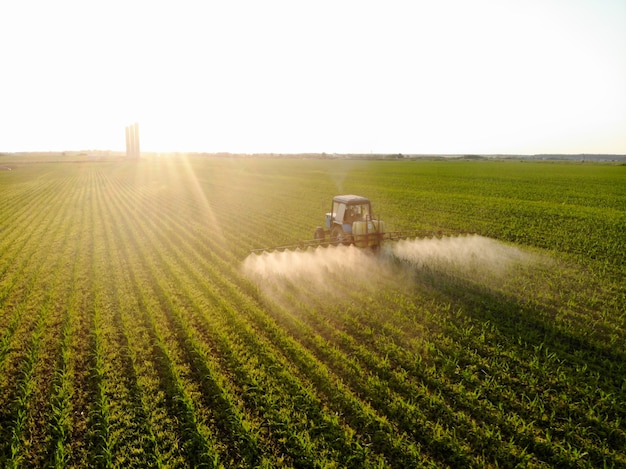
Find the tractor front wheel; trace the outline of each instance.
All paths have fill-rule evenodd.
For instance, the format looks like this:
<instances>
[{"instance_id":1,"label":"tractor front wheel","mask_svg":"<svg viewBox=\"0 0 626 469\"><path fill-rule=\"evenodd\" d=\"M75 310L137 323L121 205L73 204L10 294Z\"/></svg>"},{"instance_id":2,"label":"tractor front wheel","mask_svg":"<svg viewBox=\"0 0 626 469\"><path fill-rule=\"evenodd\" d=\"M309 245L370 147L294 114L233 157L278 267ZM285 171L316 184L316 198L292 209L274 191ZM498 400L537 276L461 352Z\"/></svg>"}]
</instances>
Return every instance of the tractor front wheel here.
<instances>
[{"instance_id":1,"label":"tractor front wheel","mask_svg":"<svg viewBox=\"0 0 626 469\"><path fill-rule=\"evenodd\" d=\"M345 245L350 244L349 236L345 233L341 227L337 225L333 227L331 234L331 238L333 242L333 244L337 245L339 244L343 244Z\"/></svg>"}]
</instances>

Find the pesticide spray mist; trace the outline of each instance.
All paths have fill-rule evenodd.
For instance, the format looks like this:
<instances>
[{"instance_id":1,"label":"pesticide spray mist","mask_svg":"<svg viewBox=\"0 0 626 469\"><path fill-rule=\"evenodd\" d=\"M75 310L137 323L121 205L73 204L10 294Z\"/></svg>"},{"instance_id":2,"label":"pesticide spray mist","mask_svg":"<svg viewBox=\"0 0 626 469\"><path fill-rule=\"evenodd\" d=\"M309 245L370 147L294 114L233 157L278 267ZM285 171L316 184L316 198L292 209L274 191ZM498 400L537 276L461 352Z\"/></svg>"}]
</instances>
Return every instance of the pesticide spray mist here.
<instances>
[{"instance_id":1,"label":"pesticide spray mist","mask_svg":"<svg viewBox=\"0 0 626 469\"><path fill-rule=\"evenodd\" d=\"M537 262L537 256L518 247L488 238L476 235L469 236L408 240L402 240L385 246L385 250L400 260L406 261L414 265L418 268L425 268L469 279L478 282L493 282L507 276L513 276L517 272Z\"/></svg>"},{"instance_id":2,"label":"pesticide spray mist","mask_svg":"<svg viewBox=\"0 0 626 469\"><path fill-rule=\"evenodd\" d=\"M353 246L340 246L313 249L265 253L260 255L252 254L244 261L243 272L267 293L284 293L297 294L300 289L309 293L333 297L341 294L337 285L349 285L373 288L380 283L382 278L389 275L389 266L373 253Z\"/></svg>"},{"instance_id":3,"label":"pesticide spray mist","mask_svg":"<svg viewBox=\"0 0 626 469\"><path fill-rule=\"evenodd\" d=\"M513 287L523 277L527 277L529 268L540 263L539 256L512 245L481 236L469 236L405 240L385 243L382 249L377 253L351 246L332 246L324 248L268 253L260 255L252 254L243 262L243 273L276 300L282 295L323 296L328 299L338 299L342 297L342 290L357 289L366 294L384 289L395 288L403 289L410 288L417 280L416 272L427 270L485 285L491 288Z\"/></svg>"}]
</instances>

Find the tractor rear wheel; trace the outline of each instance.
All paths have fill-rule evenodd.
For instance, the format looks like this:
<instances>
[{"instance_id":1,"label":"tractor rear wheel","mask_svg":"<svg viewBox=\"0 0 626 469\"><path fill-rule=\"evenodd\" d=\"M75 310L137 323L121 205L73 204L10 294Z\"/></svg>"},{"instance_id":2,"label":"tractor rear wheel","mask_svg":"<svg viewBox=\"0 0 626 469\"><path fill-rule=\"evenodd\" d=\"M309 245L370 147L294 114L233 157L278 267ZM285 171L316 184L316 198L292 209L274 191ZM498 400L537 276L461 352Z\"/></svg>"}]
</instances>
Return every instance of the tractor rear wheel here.
<instances>
[{"instance_id":1,"label":"tractor rear wheel","mask_svg":"<svg viewBox=\"0 0 626 469\"><path fill-rule=\"evenodd\" d=\"M325 233L323 228L322 227L318 227L315 232L314 235L314 239L317 240L324 241L325 239Z\"/></svg>"}]
</instances>

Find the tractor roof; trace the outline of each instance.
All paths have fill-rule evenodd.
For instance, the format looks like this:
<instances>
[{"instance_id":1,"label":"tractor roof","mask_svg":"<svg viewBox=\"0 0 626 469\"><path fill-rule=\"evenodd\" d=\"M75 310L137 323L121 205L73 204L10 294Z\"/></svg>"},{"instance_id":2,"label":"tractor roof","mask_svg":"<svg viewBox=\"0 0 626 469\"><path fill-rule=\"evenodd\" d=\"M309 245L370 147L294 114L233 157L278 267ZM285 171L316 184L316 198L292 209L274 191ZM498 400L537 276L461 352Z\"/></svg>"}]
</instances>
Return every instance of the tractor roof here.
<instances>
[{"instance_id":1,"label":"tractor roof","mask_svg":"<svg viewBox=\"0 0 626 469\"><path fill-rule=\"evenodd\" d=\"M347 205L355 205L365 203L370 203L369 199L365 197L354 195L338 195L333 198L333 201L336 202L343 203Z\"/></svg>"}]
</instances>

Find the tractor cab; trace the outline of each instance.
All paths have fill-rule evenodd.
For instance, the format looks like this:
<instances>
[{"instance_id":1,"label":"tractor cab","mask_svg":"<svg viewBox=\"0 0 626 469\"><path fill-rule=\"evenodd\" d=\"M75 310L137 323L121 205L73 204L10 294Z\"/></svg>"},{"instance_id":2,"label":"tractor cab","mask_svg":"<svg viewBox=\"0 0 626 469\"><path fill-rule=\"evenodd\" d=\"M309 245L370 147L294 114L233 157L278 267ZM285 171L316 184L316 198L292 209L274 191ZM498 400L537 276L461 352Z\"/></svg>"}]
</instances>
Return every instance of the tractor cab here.
<instances>
[{"instance_id":1,"label":"tractor cab","mask_svg":"<svg viewBox=\"0 0 626 469\"><path fill-rule=\"evenodd\" d=\"M341 195L333 197L332 212L326 214L326 229L332 231L335 227L335 232L340 228L345 234L352 234L353 223L359 221L366 221L371 218L371 204L368 198L354 195Z\"/></svg>"}]
</instances>

